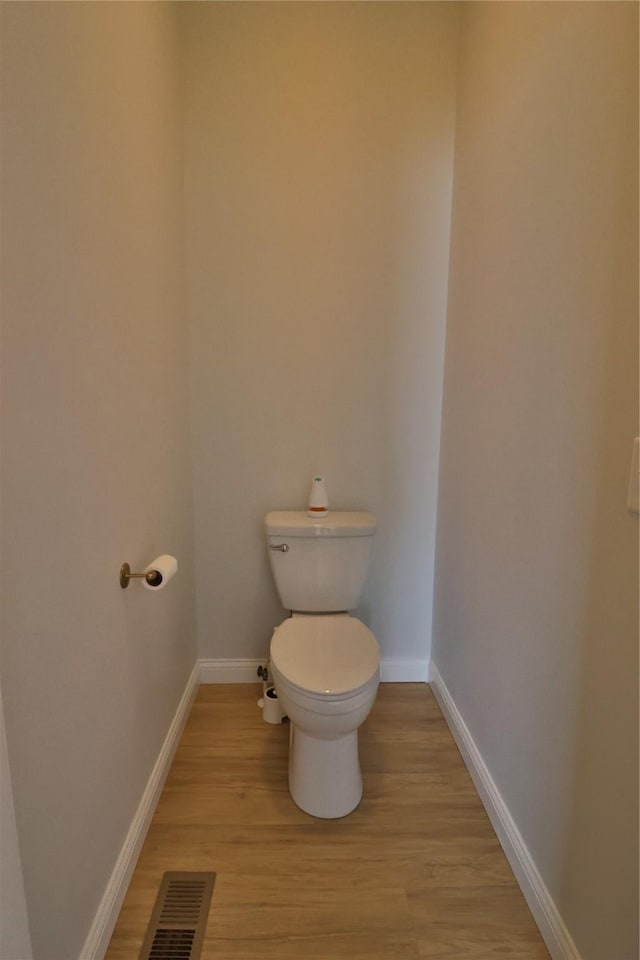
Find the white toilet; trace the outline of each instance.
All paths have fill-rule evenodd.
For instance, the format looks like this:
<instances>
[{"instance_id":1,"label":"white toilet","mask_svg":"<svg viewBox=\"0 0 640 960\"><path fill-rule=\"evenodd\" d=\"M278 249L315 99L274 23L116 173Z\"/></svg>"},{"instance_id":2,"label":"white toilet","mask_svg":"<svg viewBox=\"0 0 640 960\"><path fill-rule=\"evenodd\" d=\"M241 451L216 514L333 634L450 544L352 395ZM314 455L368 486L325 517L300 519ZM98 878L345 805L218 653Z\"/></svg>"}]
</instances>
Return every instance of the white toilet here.
<instances>
[{"instance_id":1,"label":"white toilet","mask_svg":"<svg viewBox=\"0 0 640 960\"><path fill-rule=\"evenodd\" d=\"M280 511L268 513L265 520L271 566L282 605L293 614L275 629L270 648L270 676L290 722L289 787L293 800L304 811L318 818L346 817L359 803L362 795L362 780L358 755L358 730L373 706L379 681L379 648L374 634L359 620L346 612L356 607L363 586L376 527L375 517L371 513L331 511L325 520L310 519L303 511Z\"/></svg>"}]
</instances>

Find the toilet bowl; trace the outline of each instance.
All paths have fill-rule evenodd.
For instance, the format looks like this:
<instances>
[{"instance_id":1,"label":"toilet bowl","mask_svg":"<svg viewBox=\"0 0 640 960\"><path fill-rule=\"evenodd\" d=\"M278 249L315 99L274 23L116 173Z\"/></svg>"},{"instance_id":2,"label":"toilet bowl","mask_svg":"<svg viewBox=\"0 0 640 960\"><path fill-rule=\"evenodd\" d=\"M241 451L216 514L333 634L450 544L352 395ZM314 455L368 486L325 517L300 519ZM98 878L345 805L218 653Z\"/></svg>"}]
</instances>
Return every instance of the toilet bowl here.
<instances>
[{"instance_id":1,"label":"toilet bowl","mask_svg":"<svg viewBox=\"0 0 640 960\"><path fill-rule=\"evenodd\" d=\"M379 682L379 648L374 635L360 620L345 614L312 615L304 614L287 619L275 629L270 648L270 666L273 682L284 710L291 723L289 758L289 787L292 798L302 810L316 817L327 819L346 816L359 804L362 794L362 781L358 753L358 730L373 706Z\"/></svg>"}]
</instances>

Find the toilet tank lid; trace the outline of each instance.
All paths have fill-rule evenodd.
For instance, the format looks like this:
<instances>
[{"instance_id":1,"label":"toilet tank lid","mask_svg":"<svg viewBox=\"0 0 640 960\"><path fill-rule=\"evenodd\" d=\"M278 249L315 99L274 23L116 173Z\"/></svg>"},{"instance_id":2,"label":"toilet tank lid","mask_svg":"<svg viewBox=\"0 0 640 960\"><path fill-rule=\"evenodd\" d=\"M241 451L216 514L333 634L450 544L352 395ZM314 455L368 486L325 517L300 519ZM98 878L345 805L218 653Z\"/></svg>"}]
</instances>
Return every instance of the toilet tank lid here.
<instances>
[{"instance_id":1,"label":"toilet tank lid","mask_svg":"<svg viewBox=\"0 0 640 960\"><path fill-rule=\"evenodd\" d=\"M310 518L305 511L272 511L267 514L264 521L267 534L271 536L308 537L318 536L343 537L372 536L376 530L376 519L373 514L361 511L329 511L328 516L323 519Z\"/></svg>"}]
</instances>

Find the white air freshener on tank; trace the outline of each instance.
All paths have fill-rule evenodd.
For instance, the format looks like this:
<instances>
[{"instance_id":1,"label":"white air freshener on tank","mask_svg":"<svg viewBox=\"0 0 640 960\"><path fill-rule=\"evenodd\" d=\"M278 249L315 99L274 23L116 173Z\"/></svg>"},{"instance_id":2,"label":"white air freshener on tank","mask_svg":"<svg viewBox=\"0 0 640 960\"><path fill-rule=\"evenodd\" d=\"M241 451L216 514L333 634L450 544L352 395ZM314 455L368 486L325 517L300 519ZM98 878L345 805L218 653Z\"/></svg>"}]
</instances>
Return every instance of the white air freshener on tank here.
<instances>
[{"instance_id":1,"label":"white air freshener on tank","mask_svg":"<svg viewBox=\"0 0 640 960\"><path fill-rule=\"evenodd\" d=\"M321 476L315 476L312 481L307 511L308 516L315 519L323 519L327 517L329 510L328 497L323 477Z\"/></svg>"}]
</instances>

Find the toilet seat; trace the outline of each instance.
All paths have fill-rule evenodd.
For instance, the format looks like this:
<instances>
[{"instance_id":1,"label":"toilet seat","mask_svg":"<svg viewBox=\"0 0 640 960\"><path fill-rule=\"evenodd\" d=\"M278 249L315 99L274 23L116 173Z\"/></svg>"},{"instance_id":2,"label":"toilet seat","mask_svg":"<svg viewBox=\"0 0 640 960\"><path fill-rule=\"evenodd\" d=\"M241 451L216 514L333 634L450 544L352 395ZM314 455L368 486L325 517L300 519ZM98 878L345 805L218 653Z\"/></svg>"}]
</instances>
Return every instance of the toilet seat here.
<instances>
[{"instance_id":1,"label":"toilet seat","mask_svg":"<svg viewBox=\"0 0 640 960\"><path fill-rule=\"evenodd\" d=\"M270 653L273 664L288 683L311 697L326 700L340 700L352 696L368 684L378 674L380 651L374 634L357 618L343 615L317 616L309 615L286 619L275 631L271 643Z\"/></svg>"}]
</instances>

